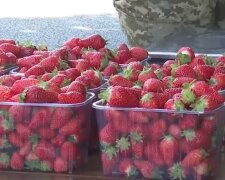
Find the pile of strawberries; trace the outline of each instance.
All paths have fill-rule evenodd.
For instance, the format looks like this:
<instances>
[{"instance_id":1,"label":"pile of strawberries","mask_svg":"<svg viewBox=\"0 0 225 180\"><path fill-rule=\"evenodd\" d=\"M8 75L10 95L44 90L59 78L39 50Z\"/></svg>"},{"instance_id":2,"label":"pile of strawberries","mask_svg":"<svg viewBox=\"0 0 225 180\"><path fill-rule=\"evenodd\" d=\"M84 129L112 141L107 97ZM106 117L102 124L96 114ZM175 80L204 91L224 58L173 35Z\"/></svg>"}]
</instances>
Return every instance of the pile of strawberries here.
<instances>
[{"instance_id":1,"label":"pile of strawberries","mask_svg":"<svg viewBox=\"0 0 225 180\"><path fill-rule=\"evenodd\" d=\"M225 56L213 59L203 55L195 55L191 48L185 47L180 49L177 54L176 59L166 61L163 65L155 64L147 64L144 66L138 62L132 62L120 73L110 77L108 82L110 86L99 94L100 101L94 106L99 112L98 117L100 143L102 148L102 153L101 157L103 165L103 170L105 175L112 175L116 173L130 177L143 177L149 179L183 179L187 178L195 179L202 178L213 175L216 169L216 159L219 152L222 139L223 123L221 106L224 104L224 98L221 92L225 87Z\"/></svg>"},{"instance_id":2,"label":"pile of strawberries","mask_svg":"<svg viewBox=\"0 0 225 180\"><path fill-rule=\"evenodd\" d=\"M0 131L1 135L0 142L0 169L26 170L37 171L69 172L73 172L74 168L78 168L83 165L87 157L86 158L89 134L89 111L88 107L61 107L39 106L1 105L0 118Z\"/></svg>"}]
</instances>

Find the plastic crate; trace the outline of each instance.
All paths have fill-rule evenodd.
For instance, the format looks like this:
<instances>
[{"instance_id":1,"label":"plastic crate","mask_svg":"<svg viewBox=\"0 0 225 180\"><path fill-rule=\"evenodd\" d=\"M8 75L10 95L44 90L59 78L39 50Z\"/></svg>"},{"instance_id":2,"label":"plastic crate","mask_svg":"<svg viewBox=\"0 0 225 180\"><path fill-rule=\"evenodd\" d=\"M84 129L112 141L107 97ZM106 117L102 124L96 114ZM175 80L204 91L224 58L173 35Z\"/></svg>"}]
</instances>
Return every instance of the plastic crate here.
<instances>
[{"instance_id":1,"label":"plastic crate","mask_svg":"<svg viewBox=\"0 0 225 180\"><path fill-rule=\"evenodd\" d=\"M99 136L101 147L101 154L103 174L107 176L133 176L134 178L171 179L172 173L178 165L183 171L177 171L183 179L190 179L194 180L207 178L211 179L217 172L217 167L220 161L220 151L222 143L224 116L223 117L224 106L209 112L198 112L188 111L178 112L170 110L158 109L130 108L115 108L107 106L105 106L101 100L93 103L93 107L97 110L97 119L99 131ZM166 137L174 143L167 146L164 137ZM195 155L201 152L201 156ZM190 159L191 154L193 159ZM182 176L181 172L185 173Z\"/></svg>"},{"instance_id":2,"label":"plastic crate","mask_svg":"<svg viewBox=\"0 0 225 180\"><path fill-rule=\"evenodd\" d=\"M0 71L0 75L10 74L10 72L14 69L16 68L14 67L7 67L9 68L1 69Z\"/></svg>"},{"instance_id":3,"label":"plastic crate","mask_svg":"<svg viewBox=\"0 0 225 180\"><path fill-rule=\"evenodd\" d=\"M0 170L6 170L48 172L63 173L72 173L81 167L87 162L90 126L90 117L91 105L95 96L93 93L88 93L88 99L82 103L73 104L39 103L23 103L1 102L0 105L0 124L1 122L0 131L1 136L0 155Z\"/></svg>"}]
</instances>

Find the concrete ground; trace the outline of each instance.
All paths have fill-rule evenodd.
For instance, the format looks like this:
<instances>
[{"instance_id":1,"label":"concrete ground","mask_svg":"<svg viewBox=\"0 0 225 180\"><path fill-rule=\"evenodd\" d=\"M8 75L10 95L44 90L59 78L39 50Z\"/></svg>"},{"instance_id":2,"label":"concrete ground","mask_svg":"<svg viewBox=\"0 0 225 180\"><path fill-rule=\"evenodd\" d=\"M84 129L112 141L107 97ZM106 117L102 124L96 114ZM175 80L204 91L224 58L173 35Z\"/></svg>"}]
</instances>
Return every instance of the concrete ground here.
<instances>
[{"instance_id":1,"label":"concrete ground","mask_svg":"<svg viewBox=\"0 0 225 180\"><path fill-rule=\"evenodd\" d=\"M0 21L0 38L11 38L20 41L30 40L36 44L45 43L51 50L57 47L69 38L76 36L82 38L94 33L98 33L108 40L108 47L115 48L120 42L127 42L125 35L122 32L118 20L117 14L113 6L113 0L97 0L93 1L89 0L63 0L51 1L41 0L37 1L23 0L18 1L13 0L9 0L1 2Z\"/></svg>"}]
</instances>

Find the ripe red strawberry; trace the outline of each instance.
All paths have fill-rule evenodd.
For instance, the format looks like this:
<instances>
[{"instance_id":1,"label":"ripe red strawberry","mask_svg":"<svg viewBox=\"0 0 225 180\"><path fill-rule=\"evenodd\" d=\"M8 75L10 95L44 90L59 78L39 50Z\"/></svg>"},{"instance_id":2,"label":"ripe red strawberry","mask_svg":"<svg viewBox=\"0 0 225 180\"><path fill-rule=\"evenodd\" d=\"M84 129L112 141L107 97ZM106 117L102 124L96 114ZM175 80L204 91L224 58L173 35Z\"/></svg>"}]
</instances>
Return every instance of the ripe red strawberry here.
<instances>
[{"instance_id":1,"label":"ripe red strawberry","mask_svg":"<svg viewBox=\"0 0 225 180\"><path fill-rule=\"evenodd\" d=\"M138 77L138 80L144 84L144 82L151 78L153 78L158 79L156 75L152 69L150 68L144 68L143 71L141 71Z\"/></svg>"},{"instance_id":2,"label":"ripe red strawberry","mask_svg":"<svg viewBox=\"0 0 225 180\"><path fill-rule=\"evenodd\" d=\"M220 56L216 58L216 59L218 63L220 63L225 64L225 56L223 55Z\"/></svg>"},{"instance_id":3,"label":"ripe red strawberry","mask_svg":"<svg viewBox=\"0 0 225 180\"><path fill-rule=\"evenodd\" d=\"M191 60L191 58L188 54L178 53L176 57L175 56L175 60L178 65L189 64Z\"/></svg>"},{"instance_id":4,"label":"ripe red strawberry","mask_svg":"<svg viewBox=\"0 0 225 180\"><path fill-rule=\"evenodd\" d=\"M78 81L73 81L68 87L67 91L65 92L69 92L74 91L78 92L82 94L86 94L86 90L84 85Z\"/></svg>"},{"instance_id":5,"label":"ripe red strawberry","mask_svg":"<svg viewBox=\"0 0 225 180\"><path fill-rule=\"evenodd\" d=\"M182 88L185 83L190 83L195 81L195 79L190 77L178 77L174 79L172 83L172 87L175 88Z\"/></svg>"},{"instance_id":6,"label":"ripe red strawberry","mask_svg":"<svg viewBox=\"0 0 225 180\"><path fill-rule=\"evenodd\" d=\"M20 76L8 75L4 75L0 77L0 84L5 86L12 87L12 85L13 85L15 81L21 79L21 77Z\"/></svg>"},{"instance_id":7,"label":"ripe red strawberry","mask_svg":"<svg viewBox=\"0 0 225 180\"><path fill-rule=\"evenodd\" d=\"M165 136L163 140L160 143L159 148L160 146L160 151L162 155L162 157L164 161L167 166L171 166L174 162L178 151L177 148L178 150L178 144L176 140L173 136L169 135Z\"/></svg>"},{"instance_id":8,"label":"ripe red strawberry","mask_svg":"<svg viewBox=\"0 0 225 180\"><path fill-rule=\"evenodd\" d=\"M182 163L182 166L186 168L191 168L200 164L204 159L206 155L206 152L202 149L194 149L185 156L181 163Z\"/></svg>"},{"instance_id":9,"label":"ripe red strawberry","mask_svg":"<svg viewBox=\"0 0 225 180\"><path fill-rule=\"evenodd\" d=\"M112 175L113 171L114 168L117 162L118 158L116 148L113 146L104 146L103 151L102 149L101 157L103 172L104 175Z\"/></svg>"},{"instance_id":10,"label":"ripe red strawberry","mask_svg":"<svg viewBox=\"0 0 225 180\"><path fill-rule=\"evenodd\" d=\"M147 142L147 143L144 148L144 155L147 160L151 162L153 162L157 165L159 166L163 166L165 164L162 158L162 156L160 152L159 145L160 144L156 141L151 141Z\"/></svg>"},{"instance_id":11,"label":"ripe red strawberry","mask_svg":"<svg viewBox=\"0 0 225 180\"><path fill-rule=\"evenodd\" d=\"M45 72L44 68L38 64L38 65L33 66L26 71L24 75L26 76L24 77L28 77L33 75L33 76L37 77L43 75Z\"/></svg>"},{"instance_id":12,"label":"ripe red strawberry","mask_svg":"<svg viewBox=\"0 0 225 180\"><path fill-rule=\"evenodd\" d=\"M106 126L103 127L100 131L99 136L99 140L101 145L108 144L110 145L115 144L117 138L117 134L112 124L113 123L107 123Z\"/></svg>"},{"instance_id":13,"label":"ripe red strawberry","mask_svg":"<svg viewBox=\"0 0 225 180\"><path fill-rule=\"evenodd\" d=\"M55 137L55 131L51 129L48 127L43 127L39 129L38 133L41 139L53 139L51 138Z\"/></svg>"},{"instance_id":14,"label":"ripe red strawberry","mask_svg":"<svg viewBox=\"0 0 225 180\"><path fill-rule=\"evenodd\" d=\"M144 178L149 179L162 179L162 175L161 174L162 172L154 166L155 165L150 162L145 160L134 160L134 164L141 173Z\"/></svg>"},{"instance_id":15,"label":"ripe red strawberry","mask_svg":"<svg viewBox=\"0 0 225 180\"><path fill-rule=\"evenodd\" d=\"M78 45L80 40L81 40L81 39L77 37L73 37L69 39L63 43L63 46L67 46L71 48L72 48Z\"/></svg>"},{"instance_id":16,"label":"ripe red strawberry","mask_svg":"<svg viewBox=\"0 0 225 180\"><path fill-rule=\"evenodd\" d=\"M86 94L84 94L74 91L69 91L71 92L62 93L58 95L58 99L60 101L58 101L59 103L68 104L81 103L85 101L86 99Z\"/></svg>"},{"instance_id":17,"label":"ripe red strawberry","mask_svg":"<svg viewBox=\"0 0 225 180\"><path fill-rule=\"evenodd\" d=\"M176 110L181 111L185 109L185 107L183 103L182 104L181 100L176 99L178 100L170 99L165 103L164 108L167 109L172 110Z\"/></svg>"},{"instance_id":18,"label":"ripe red strawberry","mask_svg":"<svg viewBox=\"0 0 225 180\"><path fill-rule=\"evenodd\" d=\"M119 164L119 172L127 177L136 177L138 174L137 170L133 163L131 159L127 158L123 159L122 159Z\"/></svg>"},{"instance_id":19,"label":"ripe red strawberry","mask_svg":"<svg viewBox=\"0 0 225 180\"><path fill-rule=\"evenodd\" d=\"M217 122L214 116L206 116L205 118L204 116L201 126L202 130L206 133L210 135L214 132L216 126L216 122Z\"/></svg>"},{"instance_id":20,"label":"ripe red strawberry","mask_svg":"<svg viewBox=\"0 0 225 180\"><path fill-rule=\"evenodd\" d=\"M129 139L125 137L121 137L121 138L116 140L116 147L118 150L119 154L121 158L127 157L127 158L131 156L132 152L131 145Z\"/></svg>"},{"instance_id":21,"label":"ripe red strawberry","mask_svg":"<svg viewBox=\"0 0 225 180\"><path fill-rule=\"evenodd\" d=\"M114 56L113 59L116 63L120 64L124 64L125 62L131 58L131 56L130 51L124 50L118 50Z\"/></svg>"},{"instance_id":22,"label":"ripe red strawberry","mask_svg":"<svg viewBox=\"0 0 225 180\"><path fill-rule=\"evenodd\" d=\"M108 64L108 58L104 53L98 52L87 52L89 53L85 54L84 59L87 59L89 61L91 68L99 70L103 70Z\"/></svg>"},{"instance_id":23,"label":"ripe red strawberry","mask_svg":"<svg viewBox=\"0 0 225 180\"><path fill-rule=\"evenodd\" d=\"M152 92L162 92L164 90L164 86L162 82L163 81L161 81L157 79L151 78L146 81L145 82L143 86L143 90L145 91Z\"/></svg>"},{"instance_id":24,"label":"ripe red strawberry","mask_svg":"<svg viewBox=\"0 0 225 180\"><path fill-rule=\"evenodd\" d=\"M38 142L35 146L34 151L36 156L42 160L46 160L55 158L56 154L55 153L55 149L53 145L48 142L44 140L42 140Z\"/></svg>"},{"instance_id":25,"label":"ripe red strawberry","mask_svg":"<svg viewBox=\"0 0 225 180\"><path fill-rule=\"evenodd\" d=\"M176 77L187 77L194 78L195 80L196 76L195 72L188 64L184 64L180 66L179 66L176 68L174 70L172 74Z\"/></svg>"},{"instance_id":26,"label":"ripe red strawberry","mask_svg":"<svg viewBox=\"0 0 225 180\"><path fill-rule=\"evenodd\" d=\"M172 98L175 94L180 93L181 93L182 89L183 88L167 88L169 89L165 89L164 92L168 97L168 98Z\"/></svg>"},{"instance_id":27,"label":"ripe red strawberry","mask_svg":"<svg viewBox=\"0 0 225 180\"><path fill-rule=\"evenodd\" d=\"M129 131L130 123L128 119L127 114L122 111L117 111L115 110L111 112L111 116L113 125L116 131L123 133L128 133Z\"/></svg>"},{"instance_id":28,"label":"ripe red strawberry","mask_svg":"<svg viewBox=\"0 0 225 180\"><path fill-rule=\"evenodd\" d=\"M64 72L65 74L68 78L69 79L72 81L73 81L78 77L80 76L80 71L78 69L74 68L68 68L70 69L66 69Z\"/></svg>"},{"instance_id":29,"label":"ripe red strawberry","mask_svg":"<svg viewBox=\"0 0 225 180\"><path fill-rule=\"evenodd\" d=\"M63 59L61 60L68 59L68 47L62 47L57 49L56 49L52 51L50 51L49 56L49 57L54 56L58 58L59 59Z\"/></svg>"},{"instance_id":30,"label":"ripe red strawberry","mask_svg":"<svg viewBox=\"0 0 225 180\"><path fill-rule=\"evenodd\" d=\"M71 162L75 160L77 158L79 150L76 144L75 144L71 142L67 141L63 143L60 150L61 150L60 153L62 158L65 160L70 162L71 160Z\"/></svg>"},{"instance_id":31,"label":"ripe red strawberry","mask_svg":"<svg viewBox=\"0 0 225 180\"><path fill-rule=\"evenodd\" d=\"M14 54L18 57L20 53L21 49L22 48L18 46L10 43L3 43L1 44L0 45L0 50L6 53L9 52L13 53Z\"/></svg>"},{"instance_id":32,"label":"ripe red strawberry","mask_svg":"<svg viewBox=\"0 0 225 180\"><path fill-rule=\"evenodd\" d=\"M102 72L104 76L110 76L118 73L119 71L119 64L115 62L109 62L109 63L103 71L104 72Z\"/></svg>"},{"instance_id":33,"label":"ripe red strawberry","mask_svg":"<svg viewBox=\"0 0 225 180\"><path fill-rule=\"evenodd\" d=\"M197 55L196 57L195 55L195 59L194 57L189 64L193 69L195 66L201 65L205 65L205 60L204 62L205 56L203 55Z\"/></svg>"},{"instance_id":34,"label":"ripe red strawberry","mask_svg":"<svg viewBox=\"0 0 225 180\"><path fill-rule=\"evenodd\" d=\"M58 173L61 173L69 171L68 170L68 162L64 160L60 157L57 157L54 162L54 171Z\"/></svg>"},{"instance_id":35,"label":"ripe red strawberry","mask_svg":"<svg viewBox=\"0 0 225 180\"><path fill-rule=\"evenodd\" d=\"M0 85L0 95L1 93L0 100L1 102L5 102L12 96L11 87L7 87L7 86Z\"/></svg>"},{"instance_id":36,"label":"ripe red strawberry","mask_svg":"<svg viewBox=\"0 0 225 180\"><path fill-rule=\"evenodd\" d=\"M139 79L138 78L140 71L135 69L133 69L133 68L128 66L128 68L127 66L124 70L123 68L122 74L125 78L133 82L135 82Z\"/></svg>"},{"instance_id":37,"label":"ripe red strawberry","mask_svg":"<svg viewBox=\"0 0 225 180\"><path fill-rule=\"evenodd\" d=\"M139 123L137 124L143 123L147 123L149 122L149 118L147 113L143 112L135 111L130 111L128 115L129 122L130 121L133 123Z\"/></svg>"},{"instance_id":38,"label":"ripe red strawberry","mask_svg":"<svg viewBox=\"0 0 225 180\"><path fill-rule=\"evenodd\" d=\"M77 63L75 67L77 69L81 72L85 71L86 70L90 69L91 66L88 60L84 59L79 59L76 61Z\"/></svg>"},{"instance_id":39,"label":"ripe red strawberry","mask_svg":"<svg viewBox=\"0 0 225 180\"><path fill-rule=\"evenodd\" d=\"M175 124L171 124L168 128L168 133L170 134L177 139L180 139L181 137L181 130L179 126Z\"/></svg>"},{"instance_id":40,"label":"ripe red strawberry","mask_svg":"<svg viewBox=\"0 0 225 180\"><path fill-rule=\"evenodd\" d=\"M29 126L30 129L34 129L48 125L50 121L51 111L51 109L47 108L41 108L36 111L31 119Z\"/></svg>"},{"instance_id":41,"label":"ripe red strawberry","mask_svg":"<svg viewBox=\"0 0 225 180\"><path fill-rule=\"evenodd\" d=\"M126 45L128 44L122 43L120 44L119 44L117 49L120 50L124 50L129 51L129 47Z\"/></svg>"},{"instance_id":42,"label":"ripe red strawberry","mask_svg":"<svg viewBox=\"0 0 225 180\"><path fill-rule=\"evenodd\" d=\"M160 109L164 107L165 103L167 102L169 98L167 94L163 93L156 93L155 96L156 100L157 98L158 104L158 108L160 108Z\"/></svg>"},{"instance_id":43,"label":"ripe red strawberry","mask_svg":"<svg viewBox=\"0 0 225 180\"><path fill-rule=\"evenodd\" d=\"M0 66L3 66L10 65L9 58L6 54L7 53L0 53Z\"/></svg>"},{"instance_id":44,"label":"ripe red strawberry","mask_svg":"<svg viewBox=\"0 0 225 180\"><path fill-rule=\"evenodd\" d=\"M147 93L141 97L140 103L140 107L152 109L157 109L159 106L158 100L153 93L149 92L150 93Z\"/></svg>"},{"instance_id":45,"label":"ripe red strawberry","mask_svg":"<svg viewBox=\"0 0 225 180\"><path fill-rule=\"evenodd\" d=\"M86 48L94 48L92 49L98 50L102 48L106 45L106 41L101 35L97 34L92 34L94 35L91 35L85 38L80 40L78 43L79 46Z\"/></svg>"},{"instance_id":46,"label":"ripe red strawberry","mask_svg":"<svg viewBox=\"0 0 225 180\"><path fill-rule=\"evenodd\" d=\"M68 122L64 125L64 126L59 129L59 133L62 135L66 135L64 136L69 135L76 134L80 131L82 122L78 119L75 118L74 120L73 118Z\"/></svg>"},{"instance_id":47,"label":"ripe red strawberry","mask_svg":"<svg viewBox=\"0 0 225 180\"><path fill-rule=\"evenodd\" d=\"M209 65L199 65L195 67L194 66L194 70L196 74L198 79L201 80L206 80L211 79L209 78L213 75L214 71L214 67L213 67Z\"/></svg>"},{"instance_id":48,"label":"ripe red strawberry","mask_svg":"<svg viewBox=\"0 0 225 180\"><path fill-rule=\"evenodd\" d=\"M90 86L93 86L92 82L90 81L92 80L87 77L82 75L78 77L74 80L77 81L78 81L84 85L87 89L93 88L95 88Z\"/></svg>"},{"instance_id":49,"label":"ripe red strawberry","mask_svg":"<svg viewBox=\"0 0 225 180\"><path fill-rule=\"evenodd\" d=\"M23 102L32 103L52 103L57 102L58 98L58 94L54 92L46 90L43 89L43 88L36 86L31 86L22 93L20 97Z\"/></svg>"},{"instance_id":50,"label":"ripe red strawberry","mask_svg":"<svg viewBox=\"0 0 225 180\"><path fill-rule=\"evenodd\" d=\"M179 122L179 126L182 130L193 129L191 128L195 129L197 125L198 121L198 116L191 114L186 114L182 119L181 118Z\"/></svg>"},{"instance_id":51,"label":"ripe red strawberry","mask_svg":"<svg viewBox=\"0 0 225 180\"><path fill-rule=\"evenodd\" d=\"M32 42L25 42L21 44L21 42L19 45L21 48L20 52L19 57L24 57L28 56L33 55L33 53L36 49L37 51L37 47L33 45L32 46Z\"/></svg>"},{"instance_id":52,"label":"ripe red strawberry","mask_svg":"<svg viewBox=\"0 0 225 180\"><path fill-rule=\"evenodd\" d=\"M31 86L36 85L38 84L38 80L37 79L29 78L25 78L15 81L12 87L12 91L14 95L15 94L22 93L24 90L25 89Z\"/></svg>"},{"instance_id":53,"label":"ripe red strawberry","mask_svg":"<svg viewBox=\"0 0 225 180\"><path fill-rule=\"evenodd\" d=\"M128 87L132 87L134 84L133 82L127 79L121 75L113 75L111 78L110 76L109 83L111 86L115 86Z\"/></svg>"},{"instance_id":54,"label":"ripe red strawberry","mask_svg":"<svg viewBox=\"0 0 225 180\"><path fill-rule=\"evenodd\" d=\"M172 65L176 63L175 60L168 60L163 64L163 68L162 66L164 72L169 76L171 75L172 68L171 64Z\"/></svg>"},{"instance_id":55,"label":"ripe red strawberry","mask_svg":"<svg viewBox=\"0 0 225 180\"><path fill-rule=\"evenodd\" d=\"M54 56L49 56L49 57L42 59L40 63L38 64L43 68L44 68L45 71L50 73L56 68L60 68L60 59Z\"/></svg>"},{"instance_id":56,"label":"ripe red strawberry","mask_svg":"<svg viewBox=\"0 0 225 180\"><path fill-rule=\"evenodd\" d=\"M131 141L131 143L132 155L136 157L135 158L139 159L143 158L144 151L143 151L144 149L143 134L139 133L136 131L131 131L130 135Z\"/></svg>"},{"instance_id":57,"label":"ripe red strawberry","mask_svg":"<svg viewBox=\"0 0 225 180\"><path fill-rule=\"evenodd\" d=\"M57 75L53 76L53 78L51 78L48 82L48 83L57 85L59 87L63 87L69 84L70 84L71 80L64 74L55 74Z\"/></svg>"},{"instance_id":58,"label":"ripe red strawberry","mask_svg":"<svg viewBox=\"0 0 225 180\"><path fill-rule=\"evenodd\" d=\"M196 97L200 97L201 95L206 94L209 90L209 85L204 81L197 81L192 84L190 84L190 87L191 89L194 93Z\"/></svg>"},{"instance_id":59,"label":"ripe red strawberry","mask_svg":"<svg viewBox=\"0 0 225 180\"><path fill-rule=\"evenodd\" d=\"M32 150L32 146L31 142L27 141L27 143L26 141L22 147L21 147L19 151L19 155L23 157L27 156L31 151Z\"/></svg>"},{"instance_id":60,"label":"ripe red strawberry","mask_svg":"<svg viewBox=\"0 0 225 180\"><path fill-rule=\"evenodd\" d=\"M130 49L131 57L135 58L139 61L141 61L147 58L148 56L148 51L145 49L141 47L133 47L131 48Z\"/></svg>"},{"instance_id":61,"label":"ripe red strawberry","mask_svg":"<svg viewBox=\"0 0 225 180\"><path fill-rule=\"evenodd\" d=\"M16 45L16 41L13 39L0 39L0 44L7 43L13 44Z\"/></svg>"},{"instance_id":62,"label":"ripe red strawberry","mask_svg":"<svg viewBox=\"0 0 225 180\"><path fill-rule=\"evenodd\" d=\"M36 65L42 60L43 56L41 55L33 55L31 56L20 58L17 60L17 64L20 68L25 67L30 68L35 65Z\"/></svg>"},{"instance_id":63,"label":"ripe red strawberry","mask_svg":"<svg viewBox=\"0 0 225 180\"><path fill-rule=\"evenodd\" d=\"M11 168L15 170L22 170L24 167L24 160L22 156L19 156L21 155L17 152L14 152L12 155L10 163Z\"/></svg>"},{"instance_id":64,"label":"ripe red strawberry","mask_svg":"<svg viewBox=\"0 0 225 180\"><path fill-rule=\"evenodd\" d=\"M195 54L192 48L188 47L182 47L177 51L178 55L179 53L188 55L189 56L191 60L195 57Z\"/></svg>"},{"instance_id":65,"label":"ripe red strawberry","mask_svg":"<svg viewBox=\"0 0 225 180\"><path fill-rule=\"evenodd\" d=\"M64 143L66 139L64 135L59 134L57 135L52 139L51 140L52 145L59 147L61 147L63 143Z\"/></svg>"},{"instance_id":66,"label":"ripe red strawberry","mask_svg":"<svg viewBox=\"0 0 225 180\"><path fill-rule=\"evenodd\" d=\"M22 139L28 139L31 133L31 132L27 125L25 124L17 124L16 126L16 130L18 134L18 136Z\"/></svg>"},{"instance_id":67,"label":"ripe red strawberry","mask_svg":"<svg viewBox=\"0 0 225 180\"><path fill-rule=\"evenodd\" d=\"M211 77L209 81L209 84L216 90L221 90L225 89L225 74L221 73L218 73L212 76Z\"/></svg>"},{"instance_id":68,"label":"ripe red strawberry","mask_svg":"<svg viewBox=\"0 0 225 180\"><path fill-rule=\"evenodd\" d=\"M0 169L5 169L9 167L10 165L10 158L11 158L9 154L7 153L0 153Z\"/></svg>"},{"instance_id":69,"label":"ripe red strawberry","mask_svg":"<svg viewBox=\"0 0 225 180\"><path fill-rule=\"evenodd\" d=\"M157 140L159 140L164 136L164 132L165 134L167 128L166 123L163 119L160 119L152 121L151 125L150 123L148 127L149 131L149 138L154 141Z\"/></svg>"},{"instance_id":70,"label":"ripe red strawberry","mask_svg":"<svg viewBox=\"0 0 225 180\"><path fill-rule=\"evenodd\" d=\"M70 119L72 115L70 110L69 108L57 107L54 112L51 119L50 127L52 130L60 128L66 124L68 122L69 122Z\"/></svg>"},{"instance_id":71,"label":"ripe red strawberry","mask_svg":"<svg viewBox=\"0 0 225 180\"><path fill-rule=\"evenodd\" d=\"M97 87L100 86L102 80L102 76L101 72L93 70L89 69L91 70L87 70L82 73L82 75L86 77L91 80L91 86L93 83L93 87Z\"/></svg>"},{"instance_id":72,"label":"ripe red strawberry","mask_svg":"<svg viewBox=\"0 0 225 180\"><path fill-rule=\"evenodd\" d=\"M164 85L164 87L169 89L172 88L172 85L174 78L173 76L167 76L163 78L162 77L162 81Z\"/></svg>"},{"instance_id":73,"label":"ripe red strawberry","mask_svg":"<svg viewBox=\"0 0 225 180\"><path fill-rule=\"evenodd\" d=\"M23 145L23 141L18 135L16 132L13 132L9 133L7 137L8 137L8 139L9 143L13 145L14 146L18 147L22 147Z\"/></svg>"},{"instance_id":74,"label":"ripe red strawberry","mask_svg":"<svg viewBox=\"0 0 225 180\"><path fill-rule=\"evenodd\" d=\"M210 163L207 159L205 160L204 160L198 165L193 168L197 175L201 176L205 176L208 175L209 172L211 167L210 168Z\"/></svg>"},{"instance_id":75,"label":"ripe red strawberry","mask_svg":"<svg viewBox=\"0 0 225 180\"><path fill-rule=\"evenodd\" d=\"M214 71L213 75L218 74L216 73L220 73L225 74L225 66L218 64L218 65L214 67Z\"/></svg>"},{"instance_id":76,"label":"ripe red strawberry","mask_svg":"<svg viewBox=\"0 0 225 180\"><path fill-rule=\"evenodd\" d=\"M105 100L110 106L121 107L138 107L139 104L138 99L135 95L130 92L129 90L122 87L116 86L112 87L111 87L104 91L103 91L99 94L99 98Z\"/></svg>"}]
</instances>

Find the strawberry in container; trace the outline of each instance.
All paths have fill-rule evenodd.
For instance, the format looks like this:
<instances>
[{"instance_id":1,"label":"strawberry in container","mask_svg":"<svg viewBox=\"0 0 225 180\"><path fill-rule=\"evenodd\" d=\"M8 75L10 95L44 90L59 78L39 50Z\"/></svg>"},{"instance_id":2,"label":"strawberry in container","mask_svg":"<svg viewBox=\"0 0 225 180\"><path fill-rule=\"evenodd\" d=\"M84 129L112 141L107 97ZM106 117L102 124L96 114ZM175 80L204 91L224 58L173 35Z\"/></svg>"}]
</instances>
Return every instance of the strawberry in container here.
<instances>
[{"instance_id":1,"label":"strawberry in container","mask_svg":"<svg viewBox=\"0 0 225 180\"><path fill-rule=\"evenodd\" d=\"M67 92L61 92L61 89L53 85L56 81L41 83L36 79L31 77L27 78L20 78L11 83L6 83L0 86L0 90L2 95L0 101L0 119L1 125L0 129L1 137L1 152L0 156L2 160L0 168L3 170L30 171L65 173L73 173L75 169L79 169L87 160L89 139L90 125L89 117L91 109L91 104L94 97L94 93L86 93L86 91L81 91L71 90Z\"/></svg>"},{"instance_id":2,"label":"strawberry in container","mask_svg":"<svg viewBox=\"0 0 225 180\"><path fill-rule=\"evenodd\" d=\"M103 174L107 176L123 176L136 178L155 179L196 179L211 178L217 173L221 144L222 146L223 118L223 107L224 99L222 95L210 85L201 81L194 81L184 86L174 87L168 88L162 79L154 77L148 72L150 77L146 80L139 74L138 78L143 80L137 88L134 84L121 86L126 83L117 84L113 84L117 81L109 81L111 86L99 94L100 100L94 103L93 106L97 112L97 117L101 150L101 157L103 170ZM185 71L175 70L176 79ZM194 77L192 71L186 71L188 76ZM183 84L176 81L176 84ZM182 79L181 82L187 82ZM118 78L117 75L113 78Z\"/></svg>"}]
</instances>

